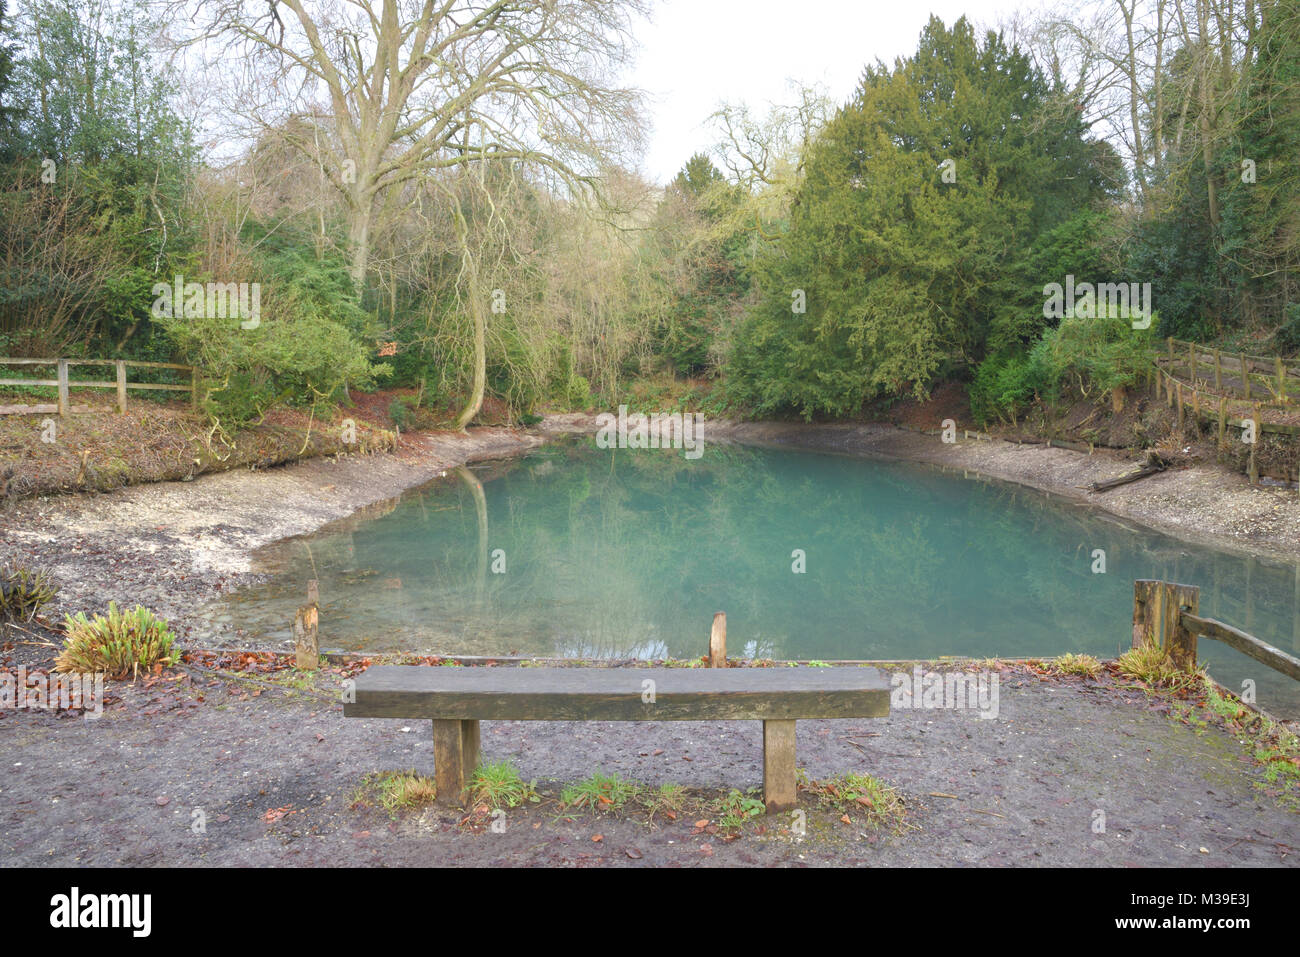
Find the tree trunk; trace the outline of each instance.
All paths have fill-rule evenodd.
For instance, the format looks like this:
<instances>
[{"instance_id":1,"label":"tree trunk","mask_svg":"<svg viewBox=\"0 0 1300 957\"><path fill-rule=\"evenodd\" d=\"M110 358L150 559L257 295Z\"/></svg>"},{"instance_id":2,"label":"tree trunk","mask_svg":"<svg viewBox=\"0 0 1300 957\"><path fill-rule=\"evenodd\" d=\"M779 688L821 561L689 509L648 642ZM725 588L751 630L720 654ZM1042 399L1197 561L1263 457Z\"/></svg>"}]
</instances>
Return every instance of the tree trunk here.
<instances>
[{"instance_id":1,"label":"tree trunk","mask_svg":"<svg viewBox=\"0 0 1300 957\"><path fill-rule=\"evenodd\" d=\"M486 375L486 327L487 321L485 305L478 286L476 265L472 273L472 287L468 299L474 324L474 364L473 383L470 398L456 421L455 427L463 432L480 410L484 396Z\"/></svg>"}]
</instances>

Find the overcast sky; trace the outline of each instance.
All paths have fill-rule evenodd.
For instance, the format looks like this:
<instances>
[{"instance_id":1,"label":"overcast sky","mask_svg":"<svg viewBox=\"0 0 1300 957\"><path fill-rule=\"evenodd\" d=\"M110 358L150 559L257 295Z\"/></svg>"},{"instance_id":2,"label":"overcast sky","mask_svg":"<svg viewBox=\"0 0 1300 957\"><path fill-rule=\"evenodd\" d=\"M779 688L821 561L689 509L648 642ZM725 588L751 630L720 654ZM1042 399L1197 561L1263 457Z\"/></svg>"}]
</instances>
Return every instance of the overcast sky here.
<instances>
[{"instance_id":1,"label":"overcast sky","mask_svg":"<svg viewBox=\"0 0 1300 957\"><path fill-rule=\"evenodd\" d=\"M822 83L838 103L850 97L864 66L878 58L887 62L915 51L918 37L931 12L950 24L964 14L978 25L993 25L1016 10L1040 6L1039 0L760 0L658 0L653 21L639 30L642 47L630 82L649 93L651 129L642 171L657 181L667 182L693 153L711 147L715 139L704 122L721 101L745 101L760 109L768 102L789 102L786 80L791 77L809 85Z\"/></svg>"}]
</instances>

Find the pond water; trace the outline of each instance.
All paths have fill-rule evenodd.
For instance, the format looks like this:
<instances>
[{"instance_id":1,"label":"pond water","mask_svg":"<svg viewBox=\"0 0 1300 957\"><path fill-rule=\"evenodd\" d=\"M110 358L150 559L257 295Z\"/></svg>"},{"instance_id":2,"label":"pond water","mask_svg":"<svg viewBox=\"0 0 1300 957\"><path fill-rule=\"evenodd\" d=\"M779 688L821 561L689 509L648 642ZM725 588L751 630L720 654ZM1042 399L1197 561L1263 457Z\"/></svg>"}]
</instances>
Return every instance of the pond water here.
<instances>
[{"instance_id":1,"label":"pond water","mask_svg":"<svg viewBox=\"0 0 1300 957\"><path fill-rule=\"evenodd\" d=\"M463 654L687 658L705 653L713 612L726 610L729 654L782 659L900 659L948 656L1050 656L1072 651L1111 657L1130 643L1133 580L1157 577L1201 586L1201 614L1225 620L1293 653L1300 651L1300 568L1179 542L1157 533L1128 527L1091 509L1019 487L909 463L713 444L695 461L674 450L604 450L585 439L547 446L521 459L465 469L311 535L278 543L257 556L270 582L239 591L204 610L216 628L240 627L247 639L288 640L294 609L305 601L307 580L319 579L323 648ZM1300 714L1300 687L1218 643L1201 640L1201 654L1219 680L1236 689L1244 677L1256 680L1260 703L1284 715ZM1098 548L1104 551L1105 572L1096 572Z\"/></svg>"}]
</instances>

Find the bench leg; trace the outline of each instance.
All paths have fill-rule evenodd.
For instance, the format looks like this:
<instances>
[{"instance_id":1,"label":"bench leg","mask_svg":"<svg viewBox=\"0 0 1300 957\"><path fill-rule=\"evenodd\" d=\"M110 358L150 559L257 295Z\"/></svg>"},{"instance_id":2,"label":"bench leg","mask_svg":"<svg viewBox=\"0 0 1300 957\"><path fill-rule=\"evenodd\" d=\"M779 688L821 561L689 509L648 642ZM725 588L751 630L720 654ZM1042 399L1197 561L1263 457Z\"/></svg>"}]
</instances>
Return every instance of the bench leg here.
<instances>
[{"instance_id":1,"label":"bench leg","mask_svg":"<svg viewBox=\"0 0 1300 957\"><path fill-rule=\"evenodd\" d=\"M479 720L436 720L432 721L433 727L436 799L440 803L450 803L458 801L478 763L480 740Z\"/></svg>"},{"instance_id":2,"label":"bench leg","mask_svg":"<svg viewBox=\"0 0 1300 957\"><path fill-rule=\"evenodd\" d=\"M794 809L797 803L796 789L795 720L763 720L764 773L764 801L768 813L782 812Z\"/></svg>"}]
</instances>

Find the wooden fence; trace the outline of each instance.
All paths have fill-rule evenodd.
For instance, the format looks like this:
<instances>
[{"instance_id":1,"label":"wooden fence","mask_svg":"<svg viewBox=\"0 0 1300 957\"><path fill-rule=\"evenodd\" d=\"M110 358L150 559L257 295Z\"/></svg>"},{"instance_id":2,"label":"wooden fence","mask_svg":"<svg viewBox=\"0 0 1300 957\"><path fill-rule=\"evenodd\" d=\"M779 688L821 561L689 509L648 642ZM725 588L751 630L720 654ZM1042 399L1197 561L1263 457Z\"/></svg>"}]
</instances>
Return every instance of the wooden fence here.
<instances>
[{"instance_id":1,"label":"wooden fence","mask_svg":"<svg viewBox=\"0 0 1300 957\"><path fill-rule=\"evenodd\" d=\"M192 406L198 401L198 370L192 366L178 364L123 360L0 358L0 366L56 367L58 376L53 379L0 378L0 386L46 387L57 389L57 403L19 404L0 405L0 414L28 414L57 412L62 417L72 413L90 411L87 407L71 407L69 391L75 388L98 388L115 389L117 394L117 411L123 414L127 409L127 389L158 391L190 392ZM128 382L127 368L170 369L189 373L190 381L188 385L157 383ZM73 366L105 366L114 368L116 375L114 381L81 380L69 379L69 368Z\"/></svg>"},{"instance_id":2,"label":"wooden fence","mask_svg":"<svg viewBox=\"0 0 1300 957\"><path fill-rule=\"evenodd\" d=\"M1154 580L1136 580L1134 589L1133 648L1155 644L1168 650L1172 659L1182 668L1192 671L1196 666L1198 636L1221 642L1294 679L1300 680L1300 659L1232 626L1216 620L1199 616L1199 587Z\"/></svg>"},{"instance_id":3,"label":"wooden fence","mask_svg":"<svg viewBox=\"0 0 1300 957\"><path fill-rule=\"evenodd\" d=\"M1186 370L1186 377L1193 388L1199 388L1203 380L1207 393L1212 382L1214 395L1282 406L1292 405L1300 392L1300 361L1284 359L1278 356L1257 356L1244 353L1232 353L1169 337L1166 341L1167 353L1158 357L1159 365L1170 370Z\"/></svg>"}]
</instances>

